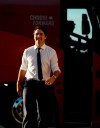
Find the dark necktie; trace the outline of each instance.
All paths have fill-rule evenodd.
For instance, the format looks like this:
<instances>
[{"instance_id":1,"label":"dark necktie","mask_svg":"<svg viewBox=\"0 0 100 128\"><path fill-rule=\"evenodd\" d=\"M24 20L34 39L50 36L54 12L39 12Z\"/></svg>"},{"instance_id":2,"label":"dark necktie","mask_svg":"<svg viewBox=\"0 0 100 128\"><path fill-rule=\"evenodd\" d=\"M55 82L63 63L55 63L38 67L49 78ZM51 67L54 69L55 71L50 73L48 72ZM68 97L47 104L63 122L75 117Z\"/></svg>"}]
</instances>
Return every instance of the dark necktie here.
<instances>
[{"instance_id":1,"label":"dark necktie","mask_svg":"<svg viewBox=\"0 0 100 128\"><path fill-rule=\"evenodd\" d=\"M40 50L42 48L38 48L37 59L38 72L38 76L39 80L42 80L43 76L42 75L42 69L41 65L42 67L41 63L41 59Z\"/></svg>"}]
</instances>

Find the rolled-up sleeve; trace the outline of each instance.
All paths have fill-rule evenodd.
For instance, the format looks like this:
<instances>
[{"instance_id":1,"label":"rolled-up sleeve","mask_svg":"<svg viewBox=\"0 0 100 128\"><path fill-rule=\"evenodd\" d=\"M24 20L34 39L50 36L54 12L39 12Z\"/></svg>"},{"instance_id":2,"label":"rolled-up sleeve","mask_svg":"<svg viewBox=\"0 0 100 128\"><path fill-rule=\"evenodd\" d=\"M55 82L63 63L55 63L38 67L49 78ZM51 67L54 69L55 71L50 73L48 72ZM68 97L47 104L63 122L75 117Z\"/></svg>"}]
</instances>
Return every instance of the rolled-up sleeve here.
<instances>
[{"instance_id":1,"label":"rolled-up sleeve","mask_svg":"<svg viewBox=\"0 0 100 128\"><path fill-rule=\"evenodd\" d=\"M22 56L22 60L20 68L22 70L27 70L28 65L26 53L26 51L25 49Z\"/></svg>"},{"instance_id":2,"label":"rolled-up sleeve","mask_svg":"<svg viewBox=\"0 0 100 128\"><path fill-rule=\"evenodd\" d=\"M53 53L51 59L51 68L53 72L58 71L60 71L61 73L61 71L58 64L58 57L56 51L55 50L51 53Z\"/></svg>"}]
</instances>

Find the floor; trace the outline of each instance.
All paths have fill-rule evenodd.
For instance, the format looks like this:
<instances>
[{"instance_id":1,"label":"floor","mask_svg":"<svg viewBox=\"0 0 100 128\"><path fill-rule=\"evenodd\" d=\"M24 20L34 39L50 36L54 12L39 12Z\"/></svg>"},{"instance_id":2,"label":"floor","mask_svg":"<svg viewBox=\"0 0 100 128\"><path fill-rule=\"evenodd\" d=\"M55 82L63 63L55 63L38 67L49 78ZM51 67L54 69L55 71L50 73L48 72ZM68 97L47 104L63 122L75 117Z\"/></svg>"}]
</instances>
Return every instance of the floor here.
<instances>
[{"instance_id":1,"label":"floor","mask_svg":"<svg viewBox=\"0 0 100 128\"><path fill-rule=\"evenodd\" d=\"M82 122L84 123L80 122L75 123L77 122L68 122L63 124L65 125L64 126L59 128L92 128L91 123L86 123ZM54 127L47 127L50 128L56 128Z\"/></svg>"},{"instance_id":2,"label":"floor","mask_svg":"<svg viewBox=\"0 0 100 128\"><path fill-rule=\"evenodd\" d=\"M64 124L64 128L92 128L91 123L79 122L75 123L77 122L68 122Z\"/></svg>"}]
</instances>

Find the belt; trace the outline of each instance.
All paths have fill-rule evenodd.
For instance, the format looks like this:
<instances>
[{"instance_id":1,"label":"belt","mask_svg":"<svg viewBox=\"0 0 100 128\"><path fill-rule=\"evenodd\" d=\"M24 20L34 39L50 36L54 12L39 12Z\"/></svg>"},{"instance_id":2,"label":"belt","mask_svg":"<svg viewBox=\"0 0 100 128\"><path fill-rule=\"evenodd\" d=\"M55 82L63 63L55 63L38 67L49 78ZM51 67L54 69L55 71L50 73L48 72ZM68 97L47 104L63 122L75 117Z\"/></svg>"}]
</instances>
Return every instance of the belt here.
<instances>
[{"instance_id":1,"label":"belt","mask_svg":"<svg viewBox=\"0 0 100 128\"><path fill-rule=\"evenodd\" d=\"M31 81L35 83L36 84L40 84L41 83L45 84L45 81L43 80L39 81L41 80L36 80L32 78L29 79L25 81Z\"/></svg>"}]
</instances>

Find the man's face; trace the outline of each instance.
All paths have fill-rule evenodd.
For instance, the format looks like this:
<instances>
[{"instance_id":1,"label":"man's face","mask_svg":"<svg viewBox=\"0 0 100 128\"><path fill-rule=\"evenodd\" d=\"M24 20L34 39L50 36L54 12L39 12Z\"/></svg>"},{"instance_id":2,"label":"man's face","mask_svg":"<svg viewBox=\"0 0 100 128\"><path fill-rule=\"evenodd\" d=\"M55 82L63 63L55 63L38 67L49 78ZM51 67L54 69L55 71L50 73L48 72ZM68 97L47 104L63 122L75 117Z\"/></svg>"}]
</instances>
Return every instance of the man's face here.
<instances>
[{"instance_id":1,"label":"man's face","mask_svg":"<svg viewBox=\"0 0 100 128\"><path fill-rule=\"evenodd\" d=\"M44 33L41 29L36 29L33 34L34 34L34 40L36 45L43 45L45 42L46 37L47 38Z\"/></svg>"}]
</instances>

